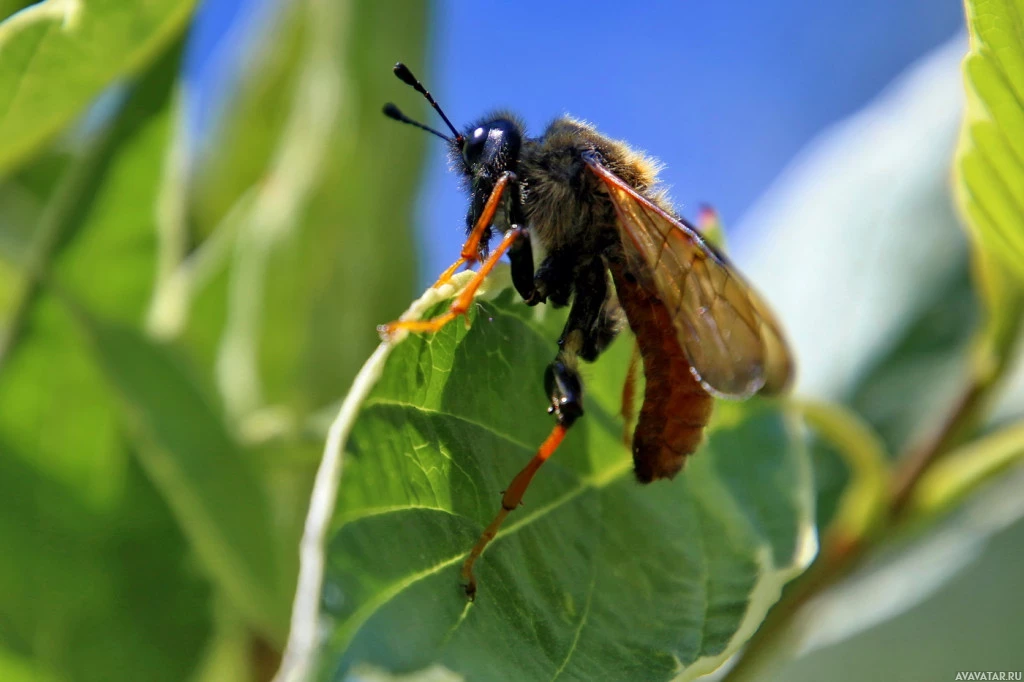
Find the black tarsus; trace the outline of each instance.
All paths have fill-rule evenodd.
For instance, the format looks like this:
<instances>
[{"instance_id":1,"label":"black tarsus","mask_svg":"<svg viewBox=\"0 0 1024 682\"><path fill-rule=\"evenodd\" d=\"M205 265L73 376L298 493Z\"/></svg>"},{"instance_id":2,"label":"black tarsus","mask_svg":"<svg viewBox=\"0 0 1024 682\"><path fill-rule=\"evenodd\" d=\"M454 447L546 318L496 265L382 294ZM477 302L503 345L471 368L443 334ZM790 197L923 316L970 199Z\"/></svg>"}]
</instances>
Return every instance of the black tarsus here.
<instances>
[{"instance_id":1,"label":"black tarsus","mask_svg":"<svg viewBox=\"0 0 1024 682\"><path fill-rule=\"evenodd\" d=\"M558 423L566 427L571 427L576 420L583 415L582 400L582 384L578 373L568 363L561 361L561 355L546 368L544 383L551 403L548 411L556 416Z\"/></svg>"},{"instance_id":2,"label":"black tarsus","mask_svg":"<svg viewBox=\"0 0 1024 682\"><path fill-rule=\"evenodd\" d=\"M526 227L526 219L522 204L521 191L518 178L512 173L507 191L508 197L508 217L511 229L519 228L523 230L521 236L513 245L508 252L511 268L511 273L513 284L516 290L526 303L531 306L538 304L544 300L536 290L534 278L534 266L531 233Z\"/></svg>"},{"instance_id":3,"label":"black tarsus","mask_svg":"<svg viewBox=\"0 0 1024 682\"><path fill-rule=\"evenodd\" d=\"M549 412L554 413L560 424L570 426L583 414L582 397L582 382L577 368L578 359L593 362L615 337L622 326L617 301L609 289L606 271L607 267L602 258L596 257L582 263L577 267L573 284L575 292L570 313L558 342L560 349L554 360L546 369L544 383L550 402Z\"/></svg>"},{"instance_id":4,"label":"black tarsus","mask_svg":"<svg viewBox=\"0 0 1024 682\"><path fill-rule=\"evenodd\" d=\"M511 266L511 275L513 284L516 290L529 307L544 301L535 288L533 255L532 243L529 230L524 230L521 236L508 252Z\"/></svg>"}]
</instances>

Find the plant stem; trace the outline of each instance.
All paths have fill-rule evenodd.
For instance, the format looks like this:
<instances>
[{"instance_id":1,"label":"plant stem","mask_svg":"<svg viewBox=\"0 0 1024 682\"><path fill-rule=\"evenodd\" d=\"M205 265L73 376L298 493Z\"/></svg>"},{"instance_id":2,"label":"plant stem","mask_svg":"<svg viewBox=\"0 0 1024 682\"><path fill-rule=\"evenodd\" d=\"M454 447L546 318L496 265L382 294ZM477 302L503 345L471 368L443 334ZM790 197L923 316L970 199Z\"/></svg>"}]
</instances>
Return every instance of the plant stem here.
<instances>
[{"instance_id":1,"label":"plant stem","mask_svg":"<svg viewBox=\"0 0 1024 682\"><path fill-rule=\"evenodd\" d=\"M786 640L805 605L827 588L849 575L881 540L892 535L904 519L903 512L922 476L972 429L998 382L994 374L978 372L974 374L938 429L916 447L912 447L900 460L891 478L890 494L875 532L868 534L859 533L856 529L834 528L824 539L821 552L804 574L789 586L724 678L728 682L737 682L761 676L772 655Z\"/></svg>"},{"instance_id":2,"label":"plant stem","mask_svg":"<svg viewBox=\"0 0 1024 682\"><path fill-rule=\"evenodd\" d=\"M888 513L892 520L901 516L918 482L934 463L963 439L968 432L973 428L991 390L994 382L981 379L976 379L969 384L958 398L950 414L943 422L940 428L916 447L909 450L894 473L892 479Z\"/></svg>"}]
</instances>

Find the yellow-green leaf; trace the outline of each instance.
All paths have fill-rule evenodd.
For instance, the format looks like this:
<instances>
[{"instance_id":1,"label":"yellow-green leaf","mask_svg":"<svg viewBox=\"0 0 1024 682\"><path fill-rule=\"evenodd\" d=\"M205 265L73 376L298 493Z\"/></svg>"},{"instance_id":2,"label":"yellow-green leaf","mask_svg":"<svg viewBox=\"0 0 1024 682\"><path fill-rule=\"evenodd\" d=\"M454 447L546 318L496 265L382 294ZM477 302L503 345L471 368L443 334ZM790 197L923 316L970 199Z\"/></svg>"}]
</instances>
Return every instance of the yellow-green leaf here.
<instances>
[{"instance_id":1,"label":"yellow-green leaf","mask_svg":"<svg viewBox=\"0 0 1024 682\"><path fill-rule=\"evenodd\" d=\"M184 27L194 5L193 0L154 0L147 2L126 2L122 0L44 0L13 15L0 24L0 177L4 175L50 137L68 124L106 87L117 78L132 74L145 66L175 39Z\"/></svg>"},{"instance_id":2,"label":"yellow-green leaf","mask_svg":"<svg viewBox=\"0 0 1024 682\"><path fill-rule=\"evenodd\" d=\"M957 197L962 211L980 247L993 254L1020 279L1024 281L1024 3L1019 0L967 0L965 4L970 41L970 50L962 65L967 93L967 107L955 165Z\"/></svg>"}]
</instances>

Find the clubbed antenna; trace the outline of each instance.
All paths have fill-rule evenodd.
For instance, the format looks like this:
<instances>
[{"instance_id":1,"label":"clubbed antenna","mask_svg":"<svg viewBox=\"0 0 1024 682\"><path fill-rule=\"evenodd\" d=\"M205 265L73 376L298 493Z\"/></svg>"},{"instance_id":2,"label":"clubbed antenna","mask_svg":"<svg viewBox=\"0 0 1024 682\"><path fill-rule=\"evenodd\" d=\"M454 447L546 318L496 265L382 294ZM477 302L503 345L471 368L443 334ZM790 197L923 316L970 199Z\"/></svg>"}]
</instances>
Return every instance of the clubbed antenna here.
<instances>
[{"instance_id":1,"label":"clubbed antenna","mask_svg":"<svg viewBox=\"0 0 1024 682\"><path fill-rule=\"evenodd\" d=\"M411 125L431 133L449 142L453 142L451 138L432 128L410 118L400 111L397 106L392 103L386 103L383 108L384 115L394 120Z\"/></svg>"},{"instance_id":2,"label":"clubbed antenna","mask_svg":"<svg viewBox=\"0 0 1024 682\"><path fill-rule=\"evenodd\" d=\"M464 139L445 114L439 105L421 83L403 63L399 62L392 69L398 78L424 96L441 117L452 132L456 143L461 145ZM385 114L403 122L413 124L436 134L437 132L402 115L402 119L392 115L386 106ZM396 107L392 105L391 110L400 114Z\"/></svg>"}]
</instances>

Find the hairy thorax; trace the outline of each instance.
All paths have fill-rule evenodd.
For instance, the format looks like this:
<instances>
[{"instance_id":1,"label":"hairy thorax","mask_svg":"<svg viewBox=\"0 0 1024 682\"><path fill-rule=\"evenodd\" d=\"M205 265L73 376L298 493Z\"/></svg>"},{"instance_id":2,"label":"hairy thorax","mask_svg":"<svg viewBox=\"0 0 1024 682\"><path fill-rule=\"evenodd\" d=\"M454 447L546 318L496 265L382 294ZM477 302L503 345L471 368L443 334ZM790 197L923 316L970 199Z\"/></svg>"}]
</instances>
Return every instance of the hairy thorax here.
<instances>
[{"instance_id":1,"label":"hairy thorax","mask_svg":"<svg viewBox=\"0 0 1024 682\"><path fill-rule=\"evenodd\" d=\"M588 124L563 116L551 124L542 137L526 141L519 162L518 172L523 188L523 204L531 234L547 250L572 249L597 255L618 241L614 207L598 179L588 171L582 156L584 152L598 151L607 167L640 192L647 194L656 184L657 164L643 155L632 150L622 143L601 135ZM660 203L660 195L651 197Z\"/></svg>"}]
</instances>

